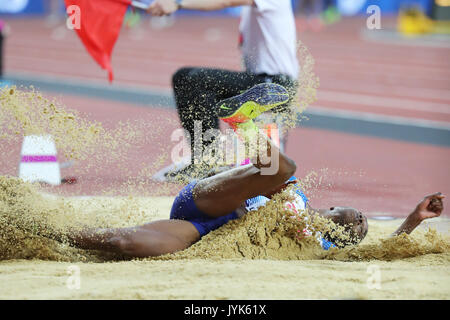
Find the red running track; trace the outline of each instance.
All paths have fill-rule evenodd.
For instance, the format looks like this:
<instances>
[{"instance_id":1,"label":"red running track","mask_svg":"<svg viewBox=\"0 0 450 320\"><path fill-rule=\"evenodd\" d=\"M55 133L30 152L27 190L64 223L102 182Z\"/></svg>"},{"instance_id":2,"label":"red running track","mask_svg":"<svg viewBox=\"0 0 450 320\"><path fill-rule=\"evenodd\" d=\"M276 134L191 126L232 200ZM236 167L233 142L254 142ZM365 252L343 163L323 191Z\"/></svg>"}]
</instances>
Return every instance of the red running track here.
<instances>
[{"instance_id":1,"label":"red running track","mask_svg":"<svg viewBox=\"0 0 450 320\"><path fill-rule=\"evenodd\" d=\"M405 118L433 120L450 123L450 74L449 49L437 47L398 45L379 42L367 42L360 37L359 31L365 25L362 19L344 21L321 33L300 33L299 37L309 48L316 61L315 69L320 79L319 99L310 109L326 108L400 116ZM369 213L384 212L399 216L405 216L422 196L439 190L450 195L449 162L450 148L402 142L315 129L297 128L290 133L287 152L299 165L297 174L300 178L315 170L323 181L308 191L314 206L351 205ZM237 19L182 18L176 21L175 25L169 28L158 30L147 27L142 34L135 30L124 29L114 52L113 62L117 83L169 91L171 74L179 67L187 65L200 65L239 69L239 53L236 46ZM47 28L42 20L11 20L12 34L7 42L5 68L8 73L28 72L37 75L48 75L69 78L106 81L106 73L99 69L85 52L75 35L61 28ZM90 113L90 118L113 125L120 120L141 118L151 122L162 117L169 119L156 142L141 145L130 153L126 171L122 162L112 168L99 166L95 169L85 169L82 162L69 169L65 169L64 174L76 174L79 179L78 184L54 189L65 194L99 194L102 187L120 189L124 182L136 175L143 162L152 162L161 150L160 144L170 145L169 133L177 127L175 111L143 107L96 99L65 95L60 98L68 107ZM3 159L2 173L16 174L16 162ZM148 183L149 193L154 194L159 185ZM15 146L17 160L20 146ZM161 126L161 120L157 120L154 126Z\"/></svg>"},{"instance_id":2,"label":"red running track","mask_svg":"<svg viewBox=\"0 0 450 320\"><path fill-rule=\"evenodd\" d=\"M316 62L314 70L320 79L319 99L311 108L325 107L340 110L348 110L450 122L450 48L418 45L394 45L389 43L364 40L360 34L365 25L365 19L350 19L331 26L323 32L317 33L299 32L298 36L309 49ZM185 18L177 19L173 26L163 29L152 29L146 20L139 29L123 29L113 53L113 66L117 85L124 84L142 87L160 88L166 90L170 88L171 76L180 66L195 65L240 69L240 57L237 45L238 20L233 18ZM26 72L38 75L49 75L81 79L97 80L106 83L106 73L97 66L86 52L74 32L67 30L63 24L57 27L49 27L41 20L11 20L12 35L7 39L5 53L5 72ZM387 28L396 21L383 18L383 28Z\"/></svg>"}]
</instances>

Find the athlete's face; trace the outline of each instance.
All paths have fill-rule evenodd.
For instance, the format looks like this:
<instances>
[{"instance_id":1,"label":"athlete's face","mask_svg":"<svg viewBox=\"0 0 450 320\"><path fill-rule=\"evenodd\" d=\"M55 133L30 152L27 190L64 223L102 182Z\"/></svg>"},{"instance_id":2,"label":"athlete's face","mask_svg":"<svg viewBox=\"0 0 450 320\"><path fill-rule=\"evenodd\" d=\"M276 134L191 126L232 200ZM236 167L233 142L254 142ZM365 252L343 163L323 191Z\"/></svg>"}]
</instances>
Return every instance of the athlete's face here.
<instances>
[{"instance_id":1,"label":"athlete's face","mask_svg":"<svg viewBox=\"0 0 450 320\"><path fill-rule=\"evenodd\" d=\"M327 215L332 221L339 225L343 226L351 235L356 240L351 244L356 244L363 240L366 235L368 231L368 225L367 218L359 211L353 208L349 207L332 207L328 210Z\"/></svg>"}]
</instances>

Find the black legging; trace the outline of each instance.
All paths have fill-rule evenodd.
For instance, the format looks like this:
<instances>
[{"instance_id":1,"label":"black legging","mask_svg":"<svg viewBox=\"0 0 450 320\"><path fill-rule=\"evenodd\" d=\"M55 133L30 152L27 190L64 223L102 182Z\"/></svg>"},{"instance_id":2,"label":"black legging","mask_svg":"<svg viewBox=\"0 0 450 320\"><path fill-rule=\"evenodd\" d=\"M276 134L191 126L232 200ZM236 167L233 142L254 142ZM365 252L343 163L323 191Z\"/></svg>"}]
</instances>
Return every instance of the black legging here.
<instances>
[{"instance_id":1,"label":"black legging","mask_svg":"<svg viewBox=\"0 0 450 320\"><path fill-rule=\"evenodd\" d=\"M237 95L259 83L272 82L282 85L289 90L295 90L297 83L287 76L283 75L279 75L271 76L263 74L256 75L246 72L241 72L218 69L189 67L179 69L173 76L172 81L178 113L182 127L187 130L191 138L190 138L192 161L194 158L194 121L201 121L203 134L209 129L219 129L219 122L216 107L217 102L230 97ZM281 112L286 109L283 105L275 110ZM204 141L204 148L213 141Z\"/></svg>"}]
</instances>

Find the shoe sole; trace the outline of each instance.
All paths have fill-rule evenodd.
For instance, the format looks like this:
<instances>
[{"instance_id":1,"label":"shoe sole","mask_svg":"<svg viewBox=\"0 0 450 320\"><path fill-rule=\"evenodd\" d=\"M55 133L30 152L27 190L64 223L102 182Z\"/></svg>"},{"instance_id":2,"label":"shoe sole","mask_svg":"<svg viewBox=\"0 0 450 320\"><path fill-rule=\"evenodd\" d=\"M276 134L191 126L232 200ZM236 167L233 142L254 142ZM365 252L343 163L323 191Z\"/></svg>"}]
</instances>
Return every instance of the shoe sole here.
<instances>
[{"instance_id":1,"label":"shoe sole","mask_svg":"<svg viewBox=\"0 0 450 320\"><path fill-rule=\"evenodd\" d=\"M218 112L219 118L228 123L239 122L244 122L256 118L262 113L280 105L287 103L289 100L289 95L286 89L279 85L272 83L264 83L255 86L243 93L237 96L219 102L219 110Z\"/></svg>"}]
</instances>

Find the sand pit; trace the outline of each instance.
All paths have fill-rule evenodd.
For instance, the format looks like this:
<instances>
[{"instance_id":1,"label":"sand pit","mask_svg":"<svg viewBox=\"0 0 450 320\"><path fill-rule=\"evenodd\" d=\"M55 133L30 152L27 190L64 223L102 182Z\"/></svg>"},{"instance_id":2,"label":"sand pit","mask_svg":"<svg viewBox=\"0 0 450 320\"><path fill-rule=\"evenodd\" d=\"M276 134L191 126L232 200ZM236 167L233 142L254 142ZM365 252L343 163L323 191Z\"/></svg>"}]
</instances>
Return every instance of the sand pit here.
<instances>
[{"instance_id":1,"label":"sand pit","mask_svg":"<svg viewBox=\"0 0 450 320\"><path fill-rule=\"evenodd\" d=\"M381 299L448 299L450 292L450 242L448 236L450 221L442 217L428 222L433 227L437 227L442 232L426 231L426 224L410 236L401 237L395 241L379 242L379 238L385 238L400 224L401 220L380 221L369 219L369 234L359 246L338 251L333 254L311 248L302 253L302 248L293 248L287 237L268 233L266 242L245 240L250 233L244 234L247 221L238 221L220 228L189 249L161 260L143 259L128 261L115 261L101 254L71 248L66 245L13 228L17 234L15 239L10 238L3 232L0 239L0 276L1 280L0 299ZM65 198L25 192L22 196L47 199L45 208L52 208L54 216L66 214L56 208L72 208L72 222L88 222L95 225L125 226L167 218L172 197L121 198L115 197L77 198ZM71 287L70 281L74 266L80 270L80 289ZM371 278L380 276L379 288L374 287ZM286 254L283 246L293 249L292 254ZM279 240L278 248L271 241L272 237ZM238 245L236 239L241 242L240 250L232 250ZM206 250L212 243L217 243L213 250ZM5 219L0 227L5 230Z\"/></svg>"},{"instance_id":2,"label":"sand pit","mask_svg":"<svg viewBox=\"0 0 450 320\"><path fill-rule=\"evenodd\" d=\"M448 299L450 293L449 264L449 253L437 255L433 254L391 262L374 261L368 262L311 261L232 260L208 260L146 261L106 263L77 263L15 260L1 262L1 282L0 299L441 299ZM370 276L366 271L373 266L379 267L381 278L381 289L368 289L367 282ZM68 289L69 268L74 265L80 268L81 280L80 289Z\"/></svg>"},{"instance_id":3,"label":"sand pit","mask_svg":"<svg viewBox=\"0 0 450 320\"><path fill-rule=\"evenodd\" d=\"M369 234L359 246L323 251L312 238L298 238L299 221L288 220L279 203L271 202L266 206L214 231L186 250L159 258L119 261L109 254L77 249L50 239L51 235L84 226L111 227L133 226L168 217L173 197L138 197L140 187L126 184L128 197L64 197L46 194L40 189L15 178L0 175L0 299L336 299L448 299L450 291L450 256L449 221L442 218L429 222L439 231L417 230L410 236L405 235L385 240L400 224L400 220L384 221L369 220ZM0 122L4 129L2 139L10 143L17 143L23 135L48 132L54 135L59 150L69 159L91 159L90 166L105 164L103 157L90 158L90 154L106 149L116 156L108 160L117 162L126 169L127 150L139 139L146 143L146 125L124 124L111 131L43 98L36 91L24 92L4 89L0 96L3 107ZM79 271L79 289L72 281ZM139 176L150 176L151 172Z\"/></svg>"}]
</instances>

